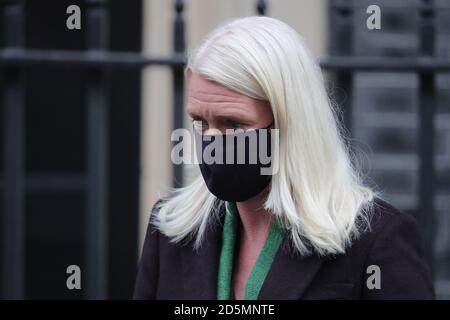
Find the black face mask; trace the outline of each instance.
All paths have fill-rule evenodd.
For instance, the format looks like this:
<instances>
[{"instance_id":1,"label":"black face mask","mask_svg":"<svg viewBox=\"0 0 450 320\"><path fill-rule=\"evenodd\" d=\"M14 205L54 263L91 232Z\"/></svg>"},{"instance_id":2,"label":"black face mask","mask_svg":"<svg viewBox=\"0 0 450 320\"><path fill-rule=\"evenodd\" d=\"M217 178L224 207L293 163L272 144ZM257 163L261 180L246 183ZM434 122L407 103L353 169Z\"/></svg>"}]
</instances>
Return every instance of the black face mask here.
<instances>
[{"instance_id":1,"label":"black face mask","mask_svg":"<svg viewBox=\"0 0 450 320\"><path fill-rule=\"evenodd\" d=\"M271 137L269 128L271 124L264 128L230 134L208 135L202 135L195 130L197 157L199 161L200 170L210 192L223 201L239 202L247 200L261 192L268 186L273 176L261 173L261 169L265 168L266 172L270 170L271 162ZM208 155L219 161L212 163L210 158L205 160ZM263 158L259 157L260 153ZM214 141L216 143L211 146Z\"/></svg>"}]
</instances>

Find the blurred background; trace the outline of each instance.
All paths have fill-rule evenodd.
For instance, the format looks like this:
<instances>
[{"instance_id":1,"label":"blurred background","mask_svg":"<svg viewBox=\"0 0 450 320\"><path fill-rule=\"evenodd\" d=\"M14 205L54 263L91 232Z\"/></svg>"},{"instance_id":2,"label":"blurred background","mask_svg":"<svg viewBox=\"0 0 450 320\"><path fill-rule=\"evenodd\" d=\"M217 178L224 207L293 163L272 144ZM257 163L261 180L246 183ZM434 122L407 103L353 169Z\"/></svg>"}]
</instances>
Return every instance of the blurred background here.
<instances>
[{"instance_id":1,"label":"blurred background","mask_svg":"<svg viewBox=\"0 0 450 320\"><path fill-rule=\"evenodd\" d=\"M343 108L345 125L351 134L354 151L361 155L361 162L371 185L382 191L382 195L395 206L414 215L421 226L428 261L432 268L438 299L450 299L450 0L276 0L271 1L237 0L224 1L216 0L83 0L0 0L0 297L4 299L129 299L132 295L137 264L151 206L170 187L187 184L197 172L173 165L170 160L170 135L173 128L188 127L184 106L186 86L183 77L184 56L215 26L229 19L251 15L267 15L283 20L298 31L321 63L332 99ZM81 268L81 290L68 290L66 268L75 264ZM381 29L369 30L366 24L368 5L377 4L381 10ZM68 30L66 22L71 14L65 11L71 5L80 6L81 29Z\"/></svg>"}]
</instances>

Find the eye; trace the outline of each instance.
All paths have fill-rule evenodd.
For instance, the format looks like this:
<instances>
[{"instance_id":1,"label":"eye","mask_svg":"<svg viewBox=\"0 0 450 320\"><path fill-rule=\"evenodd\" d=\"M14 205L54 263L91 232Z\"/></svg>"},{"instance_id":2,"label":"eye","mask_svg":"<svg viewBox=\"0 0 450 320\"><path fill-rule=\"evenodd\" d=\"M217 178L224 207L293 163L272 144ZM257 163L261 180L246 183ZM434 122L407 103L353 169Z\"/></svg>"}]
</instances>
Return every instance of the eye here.
<instances>
[{"instance_id":1,"label":"eye","mask_svg":"<svg viewBox=\"0 0 450 320\"><path fill-rule=\"evenodd\" d=\"M236 121L231 119L228 119L224 121L224 124L227 129L236 129L241 128L241 124L240 123Z\"/></svg>"},{"instance_id":2,"label":"eye","mask_svg":"<svg viewBox=\"0 0 450 320\"><path fill-rule=\"evenodd\" d=\"M194 129L198 132L202 132L206 129L207 125L207 122L201 118L199 117L195 117L195 116L191 118L191 121Z\"/></svg>"}]
</instances>

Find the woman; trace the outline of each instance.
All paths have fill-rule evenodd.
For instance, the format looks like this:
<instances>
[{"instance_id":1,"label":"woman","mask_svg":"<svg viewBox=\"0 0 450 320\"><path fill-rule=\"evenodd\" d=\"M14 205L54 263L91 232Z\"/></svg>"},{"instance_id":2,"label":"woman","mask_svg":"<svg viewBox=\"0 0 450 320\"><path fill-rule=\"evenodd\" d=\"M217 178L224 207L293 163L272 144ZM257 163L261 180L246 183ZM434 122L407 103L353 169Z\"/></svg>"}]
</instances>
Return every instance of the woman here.
<instances>
[{"instance_id":1,"label":"woman","mask_svg":"<svg viewBox=\"0 0 450 320\"><path fill-rule=\"evenodd\" d=\"M377 193L363 184L361 175L352 163L343 132L337 120L338 116L327 97L320 69L296 32L283 22L267 17L248 17L232 21L214 30L189 57L186 74L189 84L187 110L193 121L198 155L202 161L211 141L238 136L233 129L241 129L245 132L262 132L266 129L275 129L268 139L257 138L258 148L254 149L254 141L244 144L244 150L253 154L261 148L267 150L271 160L271 171L269 175L261 173L268 165L262 161L241 164L200 161L201 175L190 185L173 191L169 196L158 201L152 210L136 282L134 298L139 299L424 299L435 298L429 272L424 260L418 227L414 219L381 199ZM231 148L237 148L235 140L232 144L218 142L223 158Z\"/></svg>"}]
</instances>

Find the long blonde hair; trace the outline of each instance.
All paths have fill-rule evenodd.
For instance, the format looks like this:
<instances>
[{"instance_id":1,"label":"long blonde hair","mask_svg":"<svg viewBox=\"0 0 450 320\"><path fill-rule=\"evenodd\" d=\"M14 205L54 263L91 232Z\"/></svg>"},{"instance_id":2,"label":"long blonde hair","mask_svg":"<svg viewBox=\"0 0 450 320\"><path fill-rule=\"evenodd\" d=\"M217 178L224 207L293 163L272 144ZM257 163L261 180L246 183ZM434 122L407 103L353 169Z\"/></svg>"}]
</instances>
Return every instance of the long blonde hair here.
<instances>
[{"instance_id":1,"label":"long blonde hair","mask_svg":"<svg viewBox=\"0 0 450 320\"><path fill-rule=\"evenodd\" d=\"M293 247L298 254L305 255L315 252L319 255L343 253L352 240L360 234L360 218L366 218L377 192L363 185L362 175L351 161L353 154L346 143L346 135L338 119L339 114L328 98L320 68L298 33L284 22L268 17L252 16L234 20L223 24L211 32L197 48L190 53L185 72L191 70L228 88L250 97L269 101L274 115L275 128L279 129L279 171L272 178L269 194L264 204L265 209L273 213L287 230ZM212 216L217 215L223 202L210 193L200 175L190 185L172 190L171 194L156 206L154 224L175 243L185 239L194 239L194 248L199 248Z\"/></svg>"}]
</instances>

